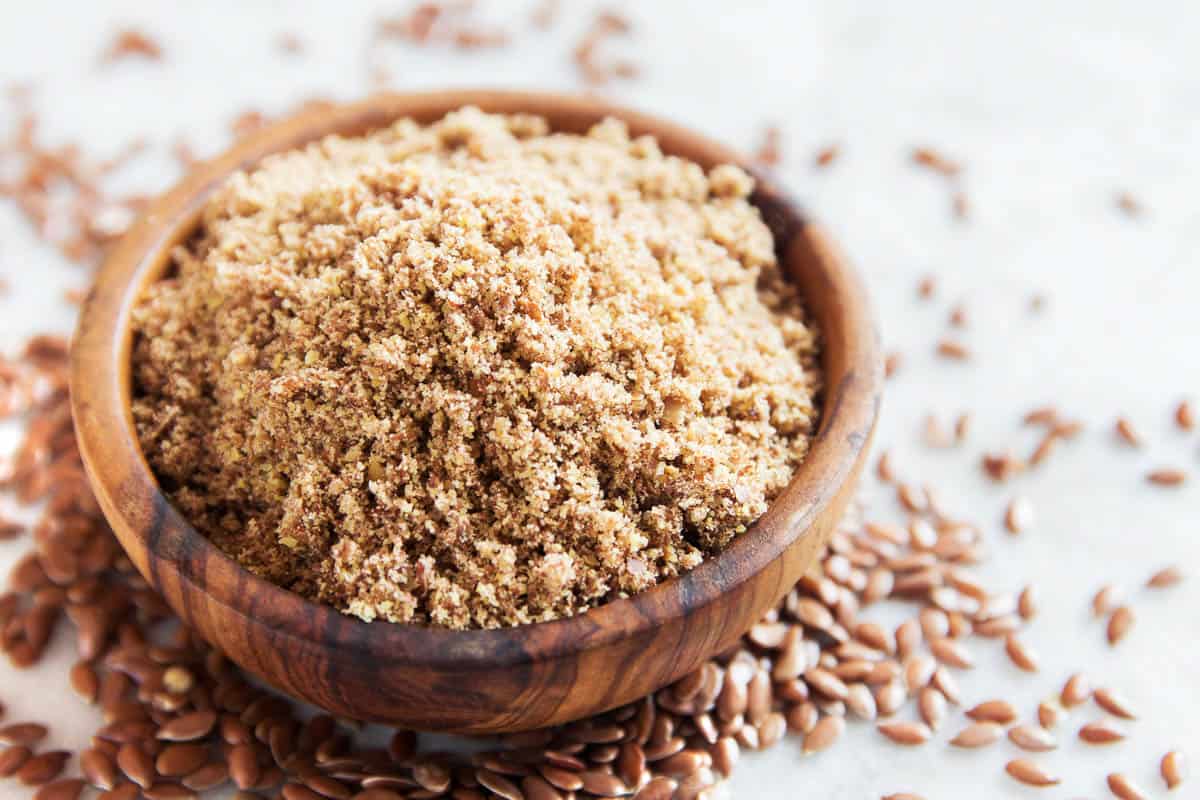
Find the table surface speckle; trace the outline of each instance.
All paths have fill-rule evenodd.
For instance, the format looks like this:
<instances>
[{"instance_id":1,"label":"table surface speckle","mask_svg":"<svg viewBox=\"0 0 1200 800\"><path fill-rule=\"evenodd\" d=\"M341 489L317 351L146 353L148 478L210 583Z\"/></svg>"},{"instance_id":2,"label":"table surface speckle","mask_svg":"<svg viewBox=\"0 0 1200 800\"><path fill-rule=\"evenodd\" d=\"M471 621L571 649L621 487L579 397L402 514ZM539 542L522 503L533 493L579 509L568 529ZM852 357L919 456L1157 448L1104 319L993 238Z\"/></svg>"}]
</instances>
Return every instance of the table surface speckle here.
<instances>
[{"instance_id":1,"label":"table surface speckle","mask_svg":"<svg viewBox=\"0 0 1200 800\"><path fill-rule=\"evenodd\" d=\"M1018 0L995 6L922 0L906 3L672 2L628 4L634 33L605 45L609 54L637 62L642 76L602 88L612 99L683 122L749 151L768 123L780 126L784 157L779 176L832 232L871 286L886 347L905 356L889 388L875 446L891 448L902 475L937 486L950 507L984 526L992 556L979 572L997 590L1036 585L1042 610L1025 637L1041 656L1041 672L1028 676L1009 665L998 642L973 644L978 666L960 675L967 699L1010 698L1027 717L1077 669L1133 698L1141 714L1125 743L1101 749L1077 742L1073 731L1100 714L1089 706L1059 728L1060 748L1037 759L1064 779L1061 786L1038 793L1005 777L1002 765L1019 752L1005 741L983 751L955 751L945 742L964 722L957 711L929 746L900 749L865 724L851 724L842 745L806 758L792 738L767 753L745 757L724 794L752 798L872 798L906 790L931 798L1107 797L1104 774L1120 769L1156 797L1166 797L1156 763L1170 747L1200 759L1200 575L1165 593L1138 588L1154 569L1168 563L1200 568L1200 438L1174 429L1171 410L1184 397L1200 398L1195 346L1200 332L1200 221L1193 196L1200 172L1194 149L1200 138L1200 10L1187 4ZM0 35L0 85L29 81L47 139L83 141L98 157L111 156L132 138L145 135L151 149L119 178L130 187L153 192L176 180L170 144L182 135L203 155L226 146L230 119L249 108L278 113L311 96L356 99L372 90L364 53L374 20L404 3L295 3L214 1L202 4L8 2ZM581 90L570 55L595 6L569 1L552 31L530 28L526 3L486 4L482 15L514 32L510 47L472 52L393 45L380 52L395 89L471 86ZM1 348L46 328L68 331L74 315L61 293L88 280L32 234L10 203L0 202ZM81 747L98 719L66 690L71 645L59 640L40 670L20 672L0 663L0 695L13 720L27 715L53 720L53 745ZM978 465L983 451L1033 447L1035 433L1019 426L1023 412L1047 402L1086 422L1086 431L1034 472L1001 486L984 479ZM1088 611L1090 594L1107 581L1123 588L1137 615L1135 630L1112 649ZM164 43L165 61L96 65L114 29L138 26ZM910 151L926 144L961 161L971 217L955 221L947 181L910 163ZM961 411L973 415L967 443L937 451L922 444L923 420L931 413L948 422ZM973 354L965 364L934 355L952 307L962 304L970 320L959 336ZM1018 537L1002 532L1003 508L1018 493L1032 503L1035 524ZM1172 491L1146 485L1145 471L1166 464L1192 471L1191 483ZM893 500L868 477L863 494L874 517L903 519ZM1111 427L1120 413L1136 421L1147 442L1139 451L1117 445ZM1132 219L1115 208L1120 190L1139 198L1145 213ZM284 58L275 43L283 32L298 35L304 52ZM825 170L813 169L813 154L831 142L841 156ZM0 543L0 572L7 571L25 545ZM915 287L923 275L937 276L934 298L920 300ZM894 624L904 609L882 608L870 614ZM0 449L11 449L17 431L0 426ZM1034 294L1047 298L1041 314L1028 313ZM0 797L21 794L12 783L0 783Z\"/></svg>"}]
</instances>

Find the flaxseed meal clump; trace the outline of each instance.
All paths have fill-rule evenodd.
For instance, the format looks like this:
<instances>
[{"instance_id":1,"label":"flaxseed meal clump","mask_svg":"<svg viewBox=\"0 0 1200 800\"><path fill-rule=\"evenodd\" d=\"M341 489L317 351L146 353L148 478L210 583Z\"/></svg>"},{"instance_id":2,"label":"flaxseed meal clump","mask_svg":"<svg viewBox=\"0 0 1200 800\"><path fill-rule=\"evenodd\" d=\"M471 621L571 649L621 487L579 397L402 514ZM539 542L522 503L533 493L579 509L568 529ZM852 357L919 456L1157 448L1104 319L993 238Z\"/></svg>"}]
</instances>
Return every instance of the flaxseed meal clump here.
<instances>
[{"instance_id":1,"label":"flaxseed meal clump","mask_svg":"<svg viewBox=\"0 0 1200 800\"><path fill-rule=\"evenodd\" d=\"M468 107L426 127L406 120L363 138L333 138L267 159L252 172L234 175L207 205L198 237L176 251L173 274L150 288L135 311L134 416L147 458L176 504L204 534L248 568L274 582L359 616L460 628L513 625L570 615L687 570L726 545L760 516L804 457L816 422L819 379L814 331L775 262L772 236L747 198L753 181L733 165L705 171L695 163L662 154L651 137L630 138L621 122L603 121L585 136L549 133L541 117L490 115Z\"/></svg>"}]
</instances>

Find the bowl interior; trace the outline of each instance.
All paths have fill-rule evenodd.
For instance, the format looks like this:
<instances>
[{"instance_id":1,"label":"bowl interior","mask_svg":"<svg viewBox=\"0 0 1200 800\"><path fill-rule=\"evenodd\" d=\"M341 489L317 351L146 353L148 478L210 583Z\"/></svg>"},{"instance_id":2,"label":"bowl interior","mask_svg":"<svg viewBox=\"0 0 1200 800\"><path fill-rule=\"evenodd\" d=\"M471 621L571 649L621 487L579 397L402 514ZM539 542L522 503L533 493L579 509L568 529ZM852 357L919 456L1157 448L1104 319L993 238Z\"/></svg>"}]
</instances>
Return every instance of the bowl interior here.
<instances>
[{"instance_id":1,"label":"bowl interior","mask_svg":"<svg viewBox=\"0 0 1200 800\"><path fill-rule=\"evenodd\" d=\"M613 601L575 617L507 629L460 631L387 623L367 623L308 600L251 575L192 528L161 493L140 449L130 413L130 311L143 288L170 267L170 250L193 234L205 201L227 176L268 154L298 146L328 133L360 134L406 115L425 123L467 103L495 112L519 111L545 115L554 130L580 133L608 114L625 119L633 134L653 133L665 152L687 157L705 166L741 161L735 152L674 124L588 98L504 92L445 92L420 95L385 95L352 105L309 110L257 133L226 154L198 167L141 219L111 257L84 312L79 337L91 346L104 335L103 346L82 348L95 363L76 364L77 416L110 422L103 448L91 444L85 434L81 445L99 499L109 517L124 515L118 533L140 569L158 586L174 581L191 585L239 615L276 629L281 636L314 642L363 659L418 660L432 668L449 664L460 670L476 664L480 673L532 661L567 658L625 637L646 634L668 620L689 616L754 576L807 532L820 512L853 474L874 423L880 380L880 361L870 312L856 277L792 203L763 176L753 199L775 235L778 252L790 277L798 283L821 330L825 378L820 425L806 460L763 517L721 553L689 572L631 598ZM154 499L144 511L131 510L123 495L144 490ZM115 460L133 465L118 479L104 465ZM129 536L137 536L145 552L129 547ZM790 587L780 585L777 598Z\"/></svg>"}]
</instances>

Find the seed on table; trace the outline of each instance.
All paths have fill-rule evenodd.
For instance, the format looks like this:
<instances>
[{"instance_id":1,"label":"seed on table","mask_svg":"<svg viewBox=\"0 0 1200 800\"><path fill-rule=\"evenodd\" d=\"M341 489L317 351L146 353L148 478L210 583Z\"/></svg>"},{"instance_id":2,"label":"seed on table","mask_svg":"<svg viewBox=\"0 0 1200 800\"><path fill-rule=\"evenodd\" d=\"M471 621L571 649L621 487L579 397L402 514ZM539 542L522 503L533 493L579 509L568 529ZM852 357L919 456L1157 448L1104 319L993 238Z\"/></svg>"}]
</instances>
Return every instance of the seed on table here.
<instances>
[{"instance_id":1,"label":"seed on table","mask_svg":"<svg viewBox=\"0 0 1200 800\"><path fill-rule=\"evenodd\" d=\"M1186 400L1179 402L1174 415L1177 426L1181 429L1186 431L1190 431L1194 429L1196 424L1195 417L1191 404Z\"/></svg>"},{"instance_id":2,"label":"seed on table","mask_svg":"<svg viewBox=\"0 0 1200 800\"><path fill-rule=\"evenodd\" d=\"M965 712L968 717L976 721L992 722L1004 725L1014 722L1018 717L1017 712L1013 705L1004 700L990 700L978 704Z\"/></svg>"},{"instance_id":3,"label":"seed on table","mask_svg":"<svg viewBox=\"0 0 1200 800\"><path fill-rule=\"evenodd\" d=\"M956 360L967 360L970 356L970 352L966 346L956 340L944 339L939 342L936 349L937 354L945 358Z\"/></svg>"},{"instance_id":4,"label":"seed on table","mask_svg":"<svg viewBox=\"0 0 1200 800\"><path fill-rule=\"evenodd\" d=\"M1123 605L1115 609L1110 616L1107 626L1106 633L1109 644L1115 646L1128 634L1134 623L1134 616L1130 607Z\"/></svg>"},{"instance_id":5,"label":"seed on table","mask_svg":"<svg viewBox=\"0 0 1200 800\"><path fill-rule=\"evenodd\" d=\"M32 746L45 738L48 733L48 728L43 724L26 722L11 724L0 728L0 744L9 745Z\"/></svg>"},{"instance_id":6,"label":"seed on table","mask_svg":"<svg viewBox=\"0 0 1200 800\"><path fill-rule=\"evenodd\" d=\"M203 766L184 777L181 782L186 788L199 792L208 791L226 782L229 778L228 766L219 762L212 762Z\"/></svg>"},{"instance_id":7,"label":"seed on table","mask_svg":"<svg viewBox=\"0 0 1200 800\"><path fill-rule=\"evenodd\" d=\"M524 796L520 789L510 780L504 776L486 769L479 769L475 771L475 776L478 782L494 794L506 800L524 800ZM609 785L624 788L620 780L611 775L605 776L612 781ZM588 784L588 776L594 773L584 773L585 789ZM593 793L604 795L608 793L589 788ZM597 789L603 789L608 787L597 784Z\"/></svg>"},{"instance_id":8,"label":"seed on table","mask_svg":"<svg viewBox=\"0 0 1200 800\"><path fill-rule=\"evenodd\" d=\"M28 747L21 745L15 745L7 747L0 752L0 777L10 777L32 756L32 752Z\"/></svg>"},{"instance_id":9,"label":"seed on table","mask_svg":"<svg viewBox=\"0 0 1200 800\"><path fill-rule=\"evenodd\" d=\"M915 692L929 683L937 667L937 661L922 654L915 654L905 659L904 668L905 684L911 694Z\"/></svg>"},{"instance_id":10,"label":"seed on table","mask_svg":"<svg viewBox=\"0 0 1200 800\"><path fill-rule=\"evenodd\" d=\"M949 741L951 745L963 748L977 748L986 746L995 742L1003 735L1003 729L1001 725L991 722L976 722L969 725Z\"/></svg>"},{"instance_id":11,"label":"seed on table","mask_svg":"<svg viewBox=\"0 0 1200 800\"><path fill-rule=\"evenodd\" d=\"M946 637L949 633L950 624L948 615L942 610L927 606L920 611L918 618L924 638L929 641Z\"/></svg>"},{"instance_id":12,"label":"seed on table","mask_svg":"<svg viewBox=\"0 0 1200 800\"><path fill-rule=\"evenodd\" d=\"M1044 701L1038 705L1037 716L1039 723L1043 728L1050 729L1055 727L1059 721L1062 715L1062 707L1057 702L1051 701Z\"/></svg>"},{"instance_id":13,"label":"seed on table","mask_svg":"<svg viewBox=\"0 0 1200 800\"><path fill-rule=\"evenodd\" d=\"M915 722L883 722L878 724L877 729L885 736L895 743L910 746L919 745L928 741L932 735L930 728L923 723Z\"/></svg>"},{"instance_id":14,"label":"seed on table","mask_svg":"<svg viewBox=\"0 0 1200 800\"><path fill-rule=\"evenodd\" d=\"M217 712L209 710L210 711L196 711L174 718L158 729L157 738L161 740L172 741L189 741L205 737L213 728L217 719Z\"/></svg>"},{"instance_id":15,"label":"seed on table","mask_svg":"<svg viewBox=\"0 0 1200 800\"><path fill-rule=\"evenodd\" d=\"M1031 503L1025 497L1017 497L1012 500L1007 507L1004 518L1005 526L1010 533L1019 534L1033 525L1033 509Z\"/></svg>"},{"instance_id":16,"label":"seed on table","mask_svg":"<svg viewBox=\"0 0 1200 800\"><path fill-rule=\"evenodd\" d=\"M1096 592L1092 599L1092 607L1093 615L1098 618L1106 616L1111 612L1114 607L1116 589L1111 585L1105 585Z\"/></svg>"},{"instance_id":17,"label":"seed on table","mask_svg":"<svg viewBox=\"0 0 1200 800\"><path fill-rule=\"evenodd\" d=\"M1079 731L1079 737L1082 741L1092 744L1107 744L1116 742L1125 738L1126 733L1108 720L1100 720L1083 725Z\"/></svg>"},{"instance_id":18,"label":"seed on table","mask_svg":"<svg viewBox=\"0 0 1200 800\"><path fill-rule=\"evenodd\" d=\"M946 698L939 690L930 686L923 688L918 696L918 708L923 721L933 730L937 730L945 718L947 706Z\"/></svg>"},{"instance_id":19,"label":"seed on table","mask_svg":"<svg viewBox=\"0 0 1200 800\"><path fill-rule=\"evenodd\" d=\"M1071 708L1085 703L1092 695L1091 686L1086 676L1082 673L1075 673L1068 678L1060 694L1060 701L1064 707Z\"/></svg>"},{"instance_id":20,"label":"seed on table","mask_svg":"<svg viewBox=\"0 0 1200 800\"><path fill-rule=\"evenodd\" d=\"M931 685L939 690L941 693L950 704L957 705L961 705L961 693L957 681L946 667L940 665L935 671L931 681Z\"/></svg>"},{"instance_id":21,"label":"seed on table","mask_svg":"<svg viewBox=\"0 0 1200 800\"><path fill-rule=\"evenodd\" d=\"M1121 773L1110 773L1107 777L1107 783L1109 788L1113 795L1121 800L1146 800L1147 795L1140 788Z\"/></svg>"},{"instance_id":22,"label":"seed on table","mask_svg":"<svg viewBox=\"0 0 1200 800\"><path fill-rule=\"evenodd\" d=\"M254 787L260 778L261 772L256 753L253 746L249 744L235 745L229 752L228 757L229 768L231 777L239 789L246 790Z\"/></svg>"},{"instance_id":23,"label":"seed on table","mask_svg":"<svg viewBox=\"0 0 1200 800\"><path fill-rule=\"evenodd\" d=\"M33 800L76 800L82 793L86 785L84 780L68 778L54 781L43 785L33 796Z\"/></svg>"},{"instance_id":24,"label":"seed on table","mask_svg":"<svg viewBox=\"0 0 1200 800\"><path fill-rule=\"evenodd\" d=\"M1033 586L1025 586L1018 596L1017 609L1019 614L1022 619L1029 620L1033 619L1037 612L1036 599Z\"/></svg>"},{"instance_id":25,"label":"seed on table","mask_svg":"<svg viewBox=\"0 0 1200 800\"><path fill-rule=\"evenodd\" d=\"M571 792L580 791L583 787L583 783L577 772L554 766L550 764L543 763L538 766L538 770L545 779L554 786L564 791Z\"/></svg>"},{"instance_id":26,"label":"seed on table","mask_svg":"<svg viewBox=\"0 0 1200 800\"><path fill-rule=\"evenodd\" d=\"M76 695L87 704L93 704L96 700L98 695L100 682L94 667L89 662L79 661L73 665L69 673L69 682Z\"/></svg>"},{"instance_id":27,"label":"seed on table","mask_svg":"<svg viewBox=\"0 0 1200 800\"><path fill-rule=\"evenodd\" d=\"M847 708L855 717L865 720L874 720L878 712L874 695L868 686L862 682L849 685L845 701Z\"/></svg>"},{"instance_id":28,"label":"seed on table","mask_svg":"<svg viewBox=\"0 0 1200 800\"><path fill-rule=\"evenodd\" d=\"M155 761L155 770L161 775L167 777L182 777L198 769L208 761L209 748L208 744L173 744L164 748Z\"/></svg>"},{"instance_id":29,"label":"seed on table","mask_svg":"<svg viewBox=\"0 0 1200 800\"><path fill-rule=\"evenodd\" d=\"M81 753L79 757L80 768L83 775L95 787L106 790L112 789L116 786L119 776L114 760L105 752L97 748L89 748Z\"/></svg>"},{"instance_id":30,"label":"seed on table","mask_svg":"<svg viewBox=\"0 0 1200 800\"><path fill-rule=\"evenodd\" d=\"M1008 774L1017 780L1028 785L1042 787L1057 785L1061 782L1060 778L1052 775L1031 761L1024 759L1014 759L1007 763L1005 769Z\"/></svg>"},{"instance_id":31,"label":"seed on table","mask_svg":"<svg viewBox=\"0 0 1200 800\"><path fill-rule=\"evenodd\" d=\"M795 733L807 735L812 731L819 721L820 715L814 703L805 701L792 706L786 710L785 715L789 730Z\"/></svg>"},{"instance_id":32,"label":"seed on table","mask_svg":"<svg viewBox=\"0 0 1200 800\"><path fill-rule=\"evenodd\" d=\"M1027 672L1038 672L1038 661L1034 652L1014 634L1009 634L1005 640L1005 651L1012 663L1020 669Z\"/></svg>"},{"instance_id":33,"label":"seed on table","mask_svg":"<svg viewBox=\"0 0 1200 800\"><path fill-rule=\"evenodd\" d=\"M1182 783L1185 776L1185 768L1183 755L1178 751L1170 751L1162 757L1160 764L1160 773L1169 791L1173 790Z\"/></svg>"},{"instance_id":34,"label":"seed on table","mask_svg":"<svg viewBox=\"0 0 1200 800\"><path fill-rule=\"evenodd\" d=\"M875 691L876 706L878 715L887 717L895 713L903 705L909 694L898 680L894 680L880 686Z\"/></svg>"},{"instance_id":35,"label":"seed on table","mask_svg":"<svg viewBox=\"0 0 1200 800\"><path fill-rule=\"evenodd\" d=\"M941 662L960 669L969 669L974 667L974 661L969 652L963 644L953 639L943 638L929 641L930 649L934 656Z\"/></svg>"},{"instance_id":36,"label":"seed on table","mask_svg":"<svg viewBox=\"0 0 1200 800\"><path fill-rule=\"evenodd\" d=\"M14 773L17 780L28 786L34 786L46 783L57 777L63 770L71 755L68 751L57 750L44 752L31 757Z\"/></svg>"},{"instance_id":37,"label":"seed on table","mask_svg":"<svg viewBox=\"0 0 1200 800\"><path fill-rule=\"evenodd\" d=\"M902 659L908 658L919 645L922 637L920 626L918 620L910 619L899 625L895 630L894 637L896 644L896 654Z\"/></svg>"},{"instance_id":38,"label":"seed on table","mask_svg":"<svg viewBox=\"0 0 1200 800\"><path fill-rule=\"evenodd\" d=\"M671 800L678 786L677 782L665 776L658 776L650 781L635 794L633 800Z\"/></svg>"},{"instance_id":39,"label":"seed on table","mask_svg":"<svg viewBox=\"0 0 1200 800\"><path fill-rule=\"evenodd\" d=\"M834 743L841 735L845 728L845 718L834 716L825 716L818 721L809 733L805 737L802 748L803 754L810 754L824 750Z\"/></svg>"},{"instance_id":40,"label":"seed on table","mask_svg":"<svg viewBox=\"0 0 1200 800\"><path fill-rule=\"evenodd\" d=\"M1030 725L1016 725L1008 730L1008 737L1014 744L1022 749L1034 752L1043 752L1055 749L1057 745L1057 741L1053 735L1041 727Z\"/></svg>"},{"instance_id":41,"label":"seed on table","mask_svg":"<svg viewBox=\"0 0 1200 800\"><path fill-rule=\"evenodd\" d=\"M121 771L131 780L144 789L148 788L153 782L155 777L155 767L154 758L143 749L138 742L128 742L123 744L117 754L116 762Z\"/></svg>"},{"instance_id":42,"label":"seed on table","mask_svg":"<svg viewBox=\"0 0 1200 800\"><path fill-rule=\"evenodd\" d=\"M1183 470L1176 468L1159 468L1149 472L1146 477L1147 481L1155 485L1163 487L1177 487L1186 482L1187 475Z\"/></svg>"},{"instance_id":43,"label":"seed on table","mask_svg":"<svg viewBox=\"0 0 1200 800\"><path fill-rule=\"evenodd\" d=\"M542 777L535 775L530 775L522 778L520 788L525 800L562 800L563 795ZM354 800L372 800L369 798L363 798L361 793L355 795ZM397 793L394 797L387 800L395 800L402 797Z\"/></svg>"},{"instance_id":44,"label":"seed on table","mask_svg":"<svg viewBox=\"0 0 1200 800\"><path fill-rule=\"evenodd\" d=\"M442 765L429 761L422 761L412 768L413 778L419 783L422 788L435 793L443 793L449 788L451 781L451 773Z\"/></svg>"},{"instance_id":45,"label":"seed on table","mask_svg":"<svg viewBox=\"0 0 1200 800\"><path fill-rule=\"evenodd\" d=\"M1116 421L1115 426L1115 430L1118 437L1126 444L1132 447L1141 447L1142 440L1135 427L1129 419L1124 417L1119 417Z\"/></svg>"},{"instance_id":46,"label":"seed on table","mask_svg":"<svg viewBox=\"0 0 1200 800\"><path fill-rule=\"evenodd\" d=\"M1175 585L1179 583L1183 580L1183 572L1178 566L1172 565L1155 572L1147 581L1147 587L1152 588L1167 588Z\"/></svg>"},{"instance_id":47,"label":"seed on table","mask_svg":"<svg viewBox=\"0 0 1200 800\"><path fill-rule=\"evenodd\" d=\"M321 800L321 796L300 783L286 783L281 790L280 794L284 800Z\"/></svg>"},{"instance_id":48,"label":"seed on table","mask_svg":"<svg viewBox=\"0 0 1200 800\"><path fill-rule=\"evenodd\" d=\"M1093 698L1098 706L1117 717L1129 720L1135 720L1137 716L1128 702L1122 695L1111 689L1102 687L1095 690Z\"/></svg>"}]
</instances>

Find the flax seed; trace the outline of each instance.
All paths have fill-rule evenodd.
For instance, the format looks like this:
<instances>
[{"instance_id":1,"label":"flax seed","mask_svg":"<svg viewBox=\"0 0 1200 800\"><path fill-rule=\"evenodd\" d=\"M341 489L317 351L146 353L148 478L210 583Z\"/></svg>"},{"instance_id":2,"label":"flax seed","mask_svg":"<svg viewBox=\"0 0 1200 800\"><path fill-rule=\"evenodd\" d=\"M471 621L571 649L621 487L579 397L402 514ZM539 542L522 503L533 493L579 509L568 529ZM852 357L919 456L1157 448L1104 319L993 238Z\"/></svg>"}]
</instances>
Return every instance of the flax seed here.
<instances>
[{"instance_id":1,"label":"flax seed","mask_svg":"<svg viewBox=\"0 0 1200 800\"><path fill-rule=\"evenodd\" d=\"M1016 725L1008 730L1008 738L1017 746L1024 750L1035 752L1043 752L1055 749L1058 745L1054 736L1042 727L1030 725Z\"/></svg>"},{"instance_id":2,"label":"flax seed","mask_svg":"<svg viewBox=\"0 0 1200 800\"><path fill-rule=\"evenodd\" d=\"M1005 768L1007 773L1017 780L1028 785L1041 787L1057 785L1061 782L1060 778L1054 776L1029 760L1023 759L1016 759L1008 762Z\"/></svg>"},{"instance_id":3,"label":"flax seed","mask_svg":"<svg viewBox=\"0 0 1200 800\"><path fill-rule=\"evenodd\" d=\"M1146 800L1147 794L1139 787L1122 774L1118 773L1110 773L1107 777L1107 783L1109 788L1113 795L1121 800Z\"/></svg>"},{"instance_id":4,"label":"flax seed","mask_svg":"<svg viewBox=\"0 0 1200 800\"><path fill-rule=\"evenodd\" d=\"M1014 633L1010 633L1005 639L1005 651L1012 663L1022 670L1028 672L1038 672L1038 660L1034 652Z\"/></svg>"},{"instance_id":5,"label":"flax seed","mask_svg":"<svg viewBox=\"0 0 1200 800\"><path fill-rule=\"evenodd\" d=\"M1188 431L1192 431L1196 426L1195 415L1189 402L1185 400L1180 402L1176 408L1174 417L1177 425L1181 430Z\"/></svg>"},{"instance_id":6,"label":"flax seed","mask_svg":"<svg viewBox=\"0 0 1200 800\"><path fill-rule=\"evenodd\" d=\"M1183 470L1175 468L1159 468L1147 473L1147 481L1155 485L1165 487L1176 487L1186 483L1187 475Z\"/></svg>"},{"instance_id":7,"label":"flax seed","mask_svg":"<svg viewBox=\"0 0 1200 800\"><path fill-rule=\"evenodd\" d=\"M1138 717L1126 699L1118 693L1108 688L1102 687L1096 689L1092 696L1097 705L1109 713L1120 718L1128 720L1134 720Z\"/></svg>"},{"instance_id":8,"label":"flax seed","mask_svg":"<svg viewBox=\"0 0 1200 800\"><path fill-rule=\"evenodd\" d=\"M1142 439L1132 422L1127 418L1123 417L1119 417L1115 424L1115 431L1120 440L1131 447L1142 447Z\"/></svg>"},{"instance_id":9,"label":"flax seed","mask_svg":"<svg viewBox=\"0 0 1200 800\"><path fill-rule=\"evenodd\" d=\"M1079 731L1079 737L1082 741L1092 744L1107 744L1116 742L1124 739L1126 734L1114 724L1107 720L1100 720L1083 725Z\"/></svg>"},{"instance_id":10,"label":"flax seed","mask_svg":"<svg viewBox=\"0 0 1200 800\"><path fill-rule=\"evenodd\" d=\"M1168 790L1173 790L1183 782L1185 775L1185 768L1183 756L1179 751L1170 751L1162 757L1160 764L1160 772Z\"/></svg>"},{"instance_id":11,"label":"flax seed","mask_svg":"<svg viewBox=\"0 0 1200 800\"><path fill-rule=\"evenodd\" d=\"M818 721L809 733L805 737L803 744L803 753L809 754L825 750L835 742L841 735L845 727L845 718L834 716L825 716Z\"/></svg>"},{"instance_id":12,"label":"flax seed","mask_svg":"<svg viewBox=\"0 0 1200 800\"><path fill-rule=\"evenodd\" d=\"M1004 732L1002 725L991 722L976 722L969 725L950 740L950 744L962 748L980 748L991 744L1000 739Z\"/></svg>"},{"instance_id":13,"label":"flax seed","mask_svg":"<svg viewBox=\"0 0 1200 800\"><path fill-rule=\"evenodd\" d=\"M981 703L966 711L966 715L973 720L991 722L1004 725L1011 723L1017 719L1016 709L1008 701L998 700L990 700Z\"/></svg>"},{"instance_id":14,"label":"flax seed","mask_svg":"<svg viewBox=\"0 0 1200 800\"><path fill-rule=\"evenodd\" d=\"M1067 708L1073 708L1086 702L1092 695L1090 683L1085 675L1081 673L1075 673L1066 681L1060 694L1060 699L1063 706Z\"/></svg>"},{"instance_id":15,"label":"flax seed","mask_svg":"<svg viewBox=\"0 0 1200 800\"><path fill-rule=\"evenodd\" d=\"M39 786L55 779L63 770L72 753L65 751L57 750L43 752L30 757L15 771L14 775L18 781L27 786Z\"/></svg>"},{"instance_id":16,"label":"flax seed","mask_svg":"<svg viewBox=\"0 0 1200 800\"><path fill-rule=\"evenodd\" d=\"M913 722L883 722L878 724L877 729L885 736L897 744L912 746L923 744L929 740L932 735L930 728L923 723Z\"/></svg>"},{"instance_id":17,"label":"flax seed","mask_svg":"<svg viewBox=\"0 0 1200 800\"><path fill-rule=\"evenodd\" d=\"M1146 583L1147 587L1156 589L1172 587L1179 583L1183 580L1183 572L1178 566L1172 565L1161 569L1150 576Z\"/></svg>"},{"instance_id":18,"label":"flax seed","mask_svg":"<svg viewBox=\"0 0 1200 800\"><path fill-rule=\"evenodd\" d=\"M1115 646L1127 636L1134 623L1134 616L1132 610L1127 606L1119 606L1110 615L1106 630L1107 637L1109 644Z\"/></svg>"}]
</instances>

